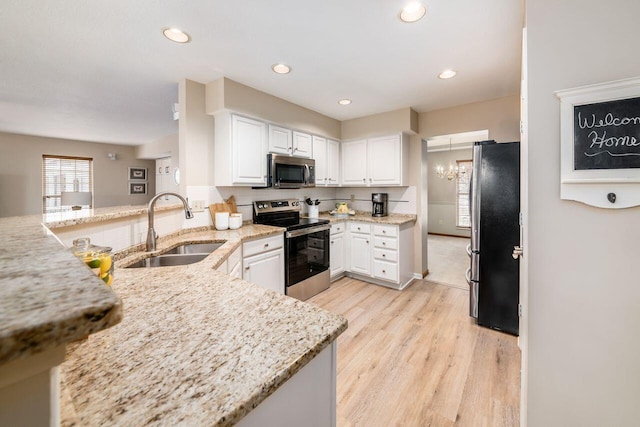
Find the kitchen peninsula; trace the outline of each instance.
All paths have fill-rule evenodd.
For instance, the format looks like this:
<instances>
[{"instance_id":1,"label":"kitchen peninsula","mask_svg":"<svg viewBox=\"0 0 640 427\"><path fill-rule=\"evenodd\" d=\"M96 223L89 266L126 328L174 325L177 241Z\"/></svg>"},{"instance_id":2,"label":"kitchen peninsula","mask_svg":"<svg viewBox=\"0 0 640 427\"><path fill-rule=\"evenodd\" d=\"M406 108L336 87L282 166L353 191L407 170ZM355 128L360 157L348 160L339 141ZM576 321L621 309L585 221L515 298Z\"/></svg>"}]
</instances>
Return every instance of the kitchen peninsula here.
<instances>
[{"instance_id":1,"label":"kitchen peninsula","mask_svg":"<svg viewBox=\"0 0 640 427\"><path fill-rule=\"evenodd\" d=\"M140 424L150 423L226 425L256 425L271 414L284 419L306 416L320 417L330 423L335 421L335 340L347 327L346 320L316 307L269 291L216 270L243 241L283 233L278 227L246 225L237 230L219 231L198 229L191 231L180 230L158 241L160 252L185 242L225 242L222 246L200 262L184 266L132 269L123 268L141 257L140 252L122 251L116 263L112 292L52 237L47 235L48 251L65 259L55 274L77 272L83 280L69 283L66 297L71 305L79 290L90 286L111 297L118 308L124 306L122 323L67 347L66 360L61 368L63 425ZM304 389L321 389L323 398L310 405ZM17 219L1 219L0 231L7 234ZM39 266L25 263L28 251L22 251L20 261L28 271ZM85 337L88 333L78 333L66 342ZM283 399L289 400L289 405L281 406ZM2 281L12 280L3 274ZM66 221L64 227L74 226Z\"/></svg>"}]
</instances>

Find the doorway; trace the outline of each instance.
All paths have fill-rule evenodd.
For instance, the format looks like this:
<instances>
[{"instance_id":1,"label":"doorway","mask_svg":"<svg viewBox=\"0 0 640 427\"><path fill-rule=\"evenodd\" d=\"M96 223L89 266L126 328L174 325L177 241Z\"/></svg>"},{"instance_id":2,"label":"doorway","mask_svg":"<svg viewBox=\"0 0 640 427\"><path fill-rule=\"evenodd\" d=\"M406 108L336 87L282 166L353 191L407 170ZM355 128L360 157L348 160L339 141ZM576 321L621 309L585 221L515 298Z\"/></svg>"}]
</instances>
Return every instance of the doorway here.
<instances>
[{"instance_id":1,"label":"doorway","mask_svg":"<svg viewBox=\"0 0 640 427\"><path fill-rule=\"evenodd\" d=\"M472 150L473 142L488 139L488 130L436 136L424 141L427 148L423 161L426 171L427 229L428 274L426 280L453 287L468 290L465 273L470 264L466 248L470 241L469 184L472 166Z\"/></svg>"}]
</instances>

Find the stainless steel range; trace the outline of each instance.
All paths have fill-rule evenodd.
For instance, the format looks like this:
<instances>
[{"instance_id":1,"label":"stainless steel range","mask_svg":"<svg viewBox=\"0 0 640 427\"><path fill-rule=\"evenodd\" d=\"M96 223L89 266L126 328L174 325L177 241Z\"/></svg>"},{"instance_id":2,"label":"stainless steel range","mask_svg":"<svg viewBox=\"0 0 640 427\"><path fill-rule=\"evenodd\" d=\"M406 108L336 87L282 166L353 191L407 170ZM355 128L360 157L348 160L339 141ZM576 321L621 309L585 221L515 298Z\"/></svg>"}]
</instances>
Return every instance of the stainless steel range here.
<instances>
[{"instance_id":1,"label":"stainless steel range","mask_svg":"<svg viewBox=\"0 0 640 427\"><path fill-rule=\"evenodd\" d=\"M329 256L329 235L330 226L328 220L300 218L301 204L296 198L286 200L254 201L253 223L284 227L288 230L285 233L285 294L295 298L305 300L328 288L330 283Z\"/></svg>"}]
</instances>

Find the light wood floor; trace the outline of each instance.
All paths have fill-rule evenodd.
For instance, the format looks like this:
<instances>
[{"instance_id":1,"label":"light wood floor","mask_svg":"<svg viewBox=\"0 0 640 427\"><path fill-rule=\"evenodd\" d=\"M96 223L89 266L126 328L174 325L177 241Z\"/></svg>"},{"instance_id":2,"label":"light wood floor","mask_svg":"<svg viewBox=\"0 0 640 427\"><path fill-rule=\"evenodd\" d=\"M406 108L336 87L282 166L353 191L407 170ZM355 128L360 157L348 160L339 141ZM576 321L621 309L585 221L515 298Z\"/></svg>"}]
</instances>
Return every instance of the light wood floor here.
<instances>
[{"instance_id":1,"label":"light wood floor","mask_svg":"<svg viewBox=\"0 0 640 427\"><path fill-rule=\"evenodd\" d=\"M349 328L338 338L337 423L339 427L356 426L517 426L519 422L520 354L515 337L477 326L468 315L468 291L418 280L403 291L398 291L343 277L329 289L308 301L348 318Z\"/></svg>"},{"instance_id":2,"label":"light wood floor","mask_svg":"<svg viewBox=\"0 0 640 427\"><path fill-rule=\"evenodd\" d=\"M470 239L466 238L428 234L428 263L429 273L426 280L437 283L445 284L467 290L469 286L466 281L465 273L470 264L470 259L466 251L466 246L470 243Z\"/></svg>"}]
</instances>

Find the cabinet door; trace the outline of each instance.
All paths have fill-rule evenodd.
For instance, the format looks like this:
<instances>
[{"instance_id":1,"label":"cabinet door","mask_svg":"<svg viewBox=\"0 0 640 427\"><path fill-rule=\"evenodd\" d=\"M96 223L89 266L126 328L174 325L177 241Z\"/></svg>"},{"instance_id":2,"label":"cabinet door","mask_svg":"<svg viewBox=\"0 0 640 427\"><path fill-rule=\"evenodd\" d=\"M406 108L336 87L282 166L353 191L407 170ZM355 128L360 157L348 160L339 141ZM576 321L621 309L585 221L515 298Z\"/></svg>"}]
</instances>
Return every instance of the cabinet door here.
<instances>
[{"instance_id":1,"label":"cabinet door","mask_svg":"<svg viewBox=\"0 0 640 427\"><path fill-rule=\"evenodd\" d=\"M316 186L326 185L328 183L327 164L327 140L321 137L313 136L313 157L315 160L315 166Z\"/></svg>"},{"instance_id":2,"label":"cabinet door","mask_svg":"<svg viewBox=\"0 0 640 427\"><path fill-rule=\"evenodd\" d=\"M293 131L293 155L299 157L312 158L312 139L311 135L299 132Z\"/></svg>"},{"instance_id":3,"label":"cabinet door","mask_svg":"<svg viewBox=\"0 0 640 427\"><path fill-rule=\"evenodd\" d=\"M358 140L360 141L342 142L342 165L341 169L342 173L342 184L352 186L362 186L368 184L367 175L367 140Z\"/></svg>"},{"instance_id":4,"label":"cabinet door","mask_svg":"<svg viewBox=\"0 0 640 427\"><path fill-rule=\"evenodd\" d=\"M278 250L249 257L243 260L243 279L256 284L264 288L269 289L281 294L285 294L284 275L284 254L283 250Z\"/></svg>"},{"instance_id":5,"label":"cabinet door","mask_svg":"<svg viewBox=\"0 0 640 427\"><path fill-rule=\"evenodd\" d=\"M326 159L326 168L327 184L335 186L339 185L340 159L340 143L336 141L328 140L327 139Z\"/></svg>"},{"instance_id":6,"label":"cabinet door","mask_svg":"<svg viewBox=\"0 0 640 427\"><path fill-rule=\"evenodd\" d=\"M282 154L291 155L292 151L292 131L288 129L272 125L269 125L269 131L268 148L269 152Z\"/></svg>"},{"instance_id":7,"label":"cabinet door","mask_svg":"<svg viewBox=\"0 0 640 427\"><path fill-rule=\"evenodd\" d=\"M266 153L267 149L266 134L266 124L258 121L234 115L232 119L233 171L233 184L245 184L266 185Z\"/></svg>"},{"instance_id":8,"label":"cabinet door","mask_svg":"<svg viewBox=\"0 0 640 427\"><path fill-rule=\"evenodd\" d=\"M370 236L365 234L351 234L350 238L351 240L351 263L350 270L353 272L368 275L371 273L371 249Z\"/></svg>"},{"instance_id":9,"label":"cabinet door","mask_svg":"<svg viewBox=\"0 0 640 427\"><path fill-rule=\"evenodd\" d=\"M401 163L401 140L399 135L394 135L390 136L368 139L368 159L369 185L400 185L402 176Z\"/></svg>"},{"instance_id":10,"label":"cabinet door","mask_svg":"<svg viewBox=\"0 0 640 427\"><path fill-rule=\"evenodd\" d=\"M340 233L330 236L330 273L331 277L333 277L344 272L345 268L344 263L344 233Z\"/></svg>"}]
</instances>

